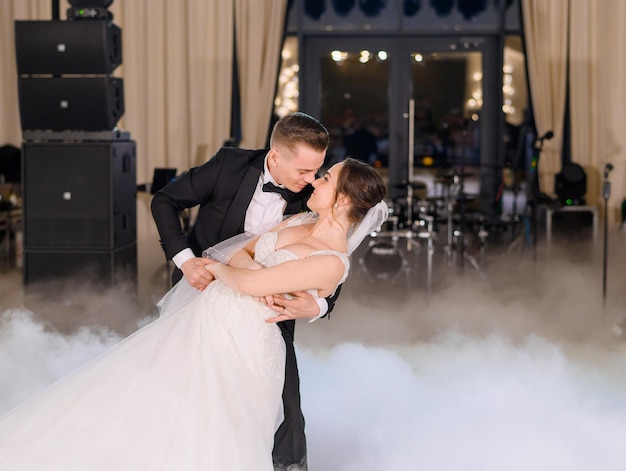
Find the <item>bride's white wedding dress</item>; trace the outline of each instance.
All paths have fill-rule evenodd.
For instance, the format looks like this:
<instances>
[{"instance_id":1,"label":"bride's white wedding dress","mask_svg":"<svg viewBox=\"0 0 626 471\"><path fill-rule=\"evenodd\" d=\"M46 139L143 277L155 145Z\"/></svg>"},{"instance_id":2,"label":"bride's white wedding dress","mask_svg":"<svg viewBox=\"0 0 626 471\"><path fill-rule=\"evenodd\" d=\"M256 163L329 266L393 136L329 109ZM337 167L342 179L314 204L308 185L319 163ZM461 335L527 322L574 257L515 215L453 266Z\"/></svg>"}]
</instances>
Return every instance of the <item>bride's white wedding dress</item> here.
<instances>
[{"instance_id":1,"label":"bride's white wedding dress","mask_svg":"<svg viewBox=\"0 0 626 471\"><path fill-rule=\"evenodd\" d=\"M202 292L196 292L190 299L132 335L110 350L3 417L0 423L0 469L37 471L156 470L260 471L273 469L271 454L275 431L283 419L282 404L285 346L278 325L264 322L273 312L250 298L237 293L217 280ZM277 232L261 236L256 246L255 259L268 267L297 257L287 250L275 250ZM344 279L348 272L348 256L337 252L329 252L339 255L346 267Z\"/></svg>"}]
</instances>

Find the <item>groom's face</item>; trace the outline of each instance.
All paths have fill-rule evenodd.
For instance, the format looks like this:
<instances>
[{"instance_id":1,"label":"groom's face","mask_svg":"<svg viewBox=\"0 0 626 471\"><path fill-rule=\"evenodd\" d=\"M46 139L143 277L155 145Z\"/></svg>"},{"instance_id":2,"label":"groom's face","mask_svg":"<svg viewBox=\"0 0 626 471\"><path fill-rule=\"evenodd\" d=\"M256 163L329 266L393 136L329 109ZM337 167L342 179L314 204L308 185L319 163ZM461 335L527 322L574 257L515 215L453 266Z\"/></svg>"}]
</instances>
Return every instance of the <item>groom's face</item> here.
<instances>
[{"instance_id":1,"label":"groom's face","mask_svg":"<svg viewBox=\"0 0 626 471\"><path fill-rule=\"evenodd\" d=\"M288 189L294 192L300 192L309 184L313 182L319 169L323 164L325 156L325 151L318 151L304 144L298 143L291 149L284 145L279 144L270 150L268 157L268 167L270 172L277 183L283 185Z\"/></svg>"}]
</instances>

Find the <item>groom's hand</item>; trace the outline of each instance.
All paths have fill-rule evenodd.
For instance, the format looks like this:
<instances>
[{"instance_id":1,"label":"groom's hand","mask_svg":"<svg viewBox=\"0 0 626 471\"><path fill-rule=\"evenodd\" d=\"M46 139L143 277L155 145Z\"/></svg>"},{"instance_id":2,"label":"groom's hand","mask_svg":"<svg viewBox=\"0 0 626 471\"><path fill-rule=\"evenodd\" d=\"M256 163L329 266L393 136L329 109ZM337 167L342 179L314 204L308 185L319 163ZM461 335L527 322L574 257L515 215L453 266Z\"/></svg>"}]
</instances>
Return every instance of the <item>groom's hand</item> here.
<instances>
[{"instance_id":1,"label":"groom's hand","mask_svg":"<svg viewBox=\"0 0 626 471\"><path fill-rule=\"evenodd\" d=\"M191 286L201 291L205 289L214 279L213 275L205 269L205 265L215 262L207 258L194 257L184 262L181 267L180 267L184 277Z\"/></svg>"},{"instance_id":2,"label":"groom's hand","mask_svg":"<svg viewBox=\"0 0 626 471\"><path fill-rule=\"evenodd\" d=\"M268 306L273 310L279 314L274 317L270 318L265 322L278 322L287 320L304 318L308 319L316 317L319 313L320 309L314 297L309 293L305 291L292 292L288 298L282 295L273 295L273 302Z\"/></svg>"}]
</instances>

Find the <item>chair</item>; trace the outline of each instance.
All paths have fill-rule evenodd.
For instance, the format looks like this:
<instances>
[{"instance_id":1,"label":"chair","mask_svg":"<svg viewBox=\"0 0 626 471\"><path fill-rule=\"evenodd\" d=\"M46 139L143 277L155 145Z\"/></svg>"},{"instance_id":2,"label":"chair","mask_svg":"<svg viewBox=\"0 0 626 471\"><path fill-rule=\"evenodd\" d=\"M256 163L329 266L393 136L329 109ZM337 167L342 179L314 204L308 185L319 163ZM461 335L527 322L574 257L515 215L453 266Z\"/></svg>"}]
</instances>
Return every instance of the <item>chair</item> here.
<instances>
[{"instance_id":1,"label":"chair","mask_svg":"<svg viewBox=\"0 0 626 471\"><path fill-rule=\"evenodd\" d=\"M155 168L154 171L152 183L150 189L150 193L154 194L160 190L176 178L176 174L177 172L176 168Z\"/></svg>"}]
</instances>

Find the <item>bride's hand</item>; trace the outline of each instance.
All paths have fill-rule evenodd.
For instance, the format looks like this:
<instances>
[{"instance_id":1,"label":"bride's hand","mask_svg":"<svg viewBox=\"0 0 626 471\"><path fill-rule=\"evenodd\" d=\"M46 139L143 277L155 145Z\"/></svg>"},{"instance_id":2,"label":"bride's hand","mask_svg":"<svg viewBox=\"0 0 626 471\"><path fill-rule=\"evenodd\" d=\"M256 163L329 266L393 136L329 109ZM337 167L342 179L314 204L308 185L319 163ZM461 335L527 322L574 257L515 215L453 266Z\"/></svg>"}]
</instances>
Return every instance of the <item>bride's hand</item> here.
<instances>
[{"instance_id":1,"label":"bride's hand","mask_svg":"<svg viewBox=\"0 0 626 471\"><path fill-rule=\"evenodd\" d=\"M278 322L293 319L308 319L316 317L320 311L319 306L312 295L306 291L299 291L291 293L288 297L281 295L273 295L272 305L268 307L279 314L277 316L267 319L266 322Z\"/></svg>"},{"instance_id":2,"label":"bride's hand","mask_svg":"<svg viewBox=\"0 0 626 471\"><path fill-rule=\"evenodd\" d=\"M260 303L266 306L271 308L274 304L274 296L270 295L266 296L255 297L255 300Z\"/></svg>"}]
</instances>

